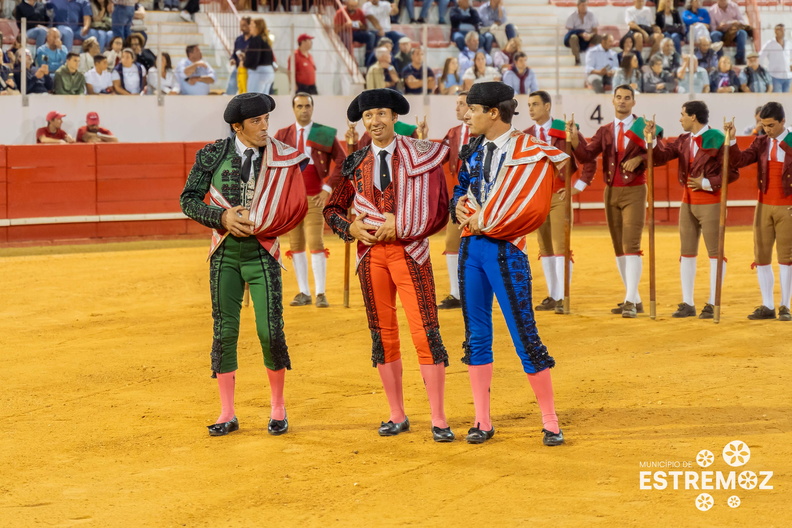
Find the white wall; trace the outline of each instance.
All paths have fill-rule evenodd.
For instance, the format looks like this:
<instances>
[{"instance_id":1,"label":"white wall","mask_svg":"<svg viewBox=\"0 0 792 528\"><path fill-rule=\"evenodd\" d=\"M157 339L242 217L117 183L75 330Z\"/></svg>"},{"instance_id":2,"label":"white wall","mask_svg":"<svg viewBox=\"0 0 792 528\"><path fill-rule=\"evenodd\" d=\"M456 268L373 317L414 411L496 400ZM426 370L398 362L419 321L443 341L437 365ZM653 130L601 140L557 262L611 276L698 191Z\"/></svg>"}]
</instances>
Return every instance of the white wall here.
<instances>
[{"instance_id":1,"label":"white wall","mask_svg":"<svg viewBox=\"0 0 792 528\"><path fill-rule=\"evenodd\" d=\"M30 144L35 142L34 131L45 124L44 118L49 111L56 110L66 114L63 127L72 135L83 124L86 113L95 111L99 113L103 126L110 129L124 142L209 141L226 136L228 128L222 120L223 111L230 97L226 96L166 96L164 106L158 107L156 97L86 96L55 96L39 95L29 97L30 107L22 107L21 95L0 97L0 114L3 125L0 129L0 144ZM724 117L735 117L738 131L752 123L755 107L771 100L782 102L792 114L792 94L705 94L700 97L710 106L710 123L721 129ZM583 134L592 135L600 124L591 118L599 106L603 124L613 118L611 95L572 93L556 98L553 114L557 119L574 114ZM449 96L430 96L428 105L424 107L422 96L410 96L411 114L402 118L406 123L415 124L416 116L427 116L431 138L442 138L447 130L457 124L454 108L456 98ZM656 95L638 94L634 113L648 117L655 115L659 124L667 129L669 136L681 132L678 121L681 104L689 99L687 95ZM341 96L317 96L315 100L315 121L338 128L341 141L346 128L346 109L352 98ZM270 118L272 131L292 123L291 96L276 96L277 107ZM527 96L518 96L520 114L514 120L515 127L522 129L532 124L527 111ZM362 134L362 123L356 126Z\"/></svg>"}]
</instances>

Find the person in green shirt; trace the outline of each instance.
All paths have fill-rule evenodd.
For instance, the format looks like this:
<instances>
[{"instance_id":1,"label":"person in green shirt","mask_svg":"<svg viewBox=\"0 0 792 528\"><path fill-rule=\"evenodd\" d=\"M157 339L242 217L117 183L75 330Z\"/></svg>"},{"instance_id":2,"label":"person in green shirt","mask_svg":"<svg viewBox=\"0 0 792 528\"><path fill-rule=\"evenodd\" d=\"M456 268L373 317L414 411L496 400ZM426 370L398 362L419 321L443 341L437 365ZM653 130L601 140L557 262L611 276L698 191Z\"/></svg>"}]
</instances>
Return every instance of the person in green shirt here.
<instances>
[{"instance_id":1,"label":"person in green shirt","mask_svg":"<svg viewBox=\"0 0 792 528\"><path fill-rule=\"evenodd\" d=\"M54 90L55 95L81 95L85 94L85 78L83 74L78 71L80 58L79 54L71 52L67 54L66 63L55 71Z\"/></svg>"}]
</instances>

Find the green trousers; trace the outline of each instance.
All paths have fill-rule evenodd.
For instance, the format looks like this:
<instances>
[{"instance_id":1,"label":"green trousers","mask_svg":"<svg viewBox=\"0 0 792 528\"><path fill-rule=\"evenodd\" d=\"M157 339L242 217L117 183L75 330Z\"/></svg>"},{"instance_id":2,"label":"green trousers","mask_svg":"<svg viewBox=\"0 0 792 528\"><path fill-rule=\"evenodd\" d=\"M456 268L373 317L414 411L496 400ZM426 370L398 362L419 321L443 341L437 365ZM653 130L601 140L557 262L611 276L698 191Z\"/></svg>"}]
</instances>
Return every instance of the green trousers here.
<instances>
[{"instance_id":1,"label":"green trousers","mask_svg":"<svg viewBox=\"0 0 792 528\"><path fill-rule=\"evenodd\" d=\"M213 318L214 322L213 341L211 356L213 373L224 373L238 370L237 347L240 323L240 314L245 282L250 285L250 295L255 313L257 332L262 349L265 367L272 370L290 369L291 365L284 333L282 294L281 267L272 255L264 249L255 237L239 237L228 236L210 259L210 282Z\"/></svg>"}]
</instances>

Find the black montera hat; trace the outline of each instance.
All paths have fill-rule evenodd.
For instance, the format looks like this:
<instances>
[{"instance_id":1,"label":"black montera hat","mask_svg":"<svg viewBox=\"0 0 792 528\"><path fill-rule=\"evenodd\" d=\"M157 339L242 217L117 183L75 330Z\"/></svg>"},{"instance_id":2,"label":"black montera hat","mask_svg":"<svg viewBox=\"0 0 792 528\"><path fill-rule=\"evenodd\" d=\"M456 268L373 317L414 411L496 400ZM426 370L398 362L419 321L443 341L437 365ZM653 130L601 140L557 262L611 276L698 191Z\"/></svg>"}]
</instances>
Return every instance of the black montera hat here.
<instances>
[{"instance_id":1,"label":"black montera hat","mask_svg":"<svg viewBox=\"0 0 792 528\"><path fill-rule=\"evenodd\" d=\"M477 104L491 108L496 107L502 102L514 99L514 89L508 85L502 82L484 82L473 84L470 89L467 96L467 105Z\"/></svg>"},{"instance_id":2,"label":"black montera hat","mask_svg":"<svg viewBox=\"0 0 792 528\"><path fill-rule=\"evenodd\" d=\"M398 115L405 115L409 113L410 109L409 103L406 99L400 92L386 88L362 91L350 104L347 111L347 116L349 121L356 122L360 120L364 111L375 108L388 108Z\"/></svg>"},{"instance_id":3,"label":"black montera hat","mask_svg":"<svg viewBox=\"0 0 792 528\"><path fill-rule=\"evenodd\" d=\"M265 94L252 92L237 95L230 100L224 112L224 120L229 124L240 123L247 119L269 113L276 107L275 102L273 98Z\"/></svg>"}]
</instances>

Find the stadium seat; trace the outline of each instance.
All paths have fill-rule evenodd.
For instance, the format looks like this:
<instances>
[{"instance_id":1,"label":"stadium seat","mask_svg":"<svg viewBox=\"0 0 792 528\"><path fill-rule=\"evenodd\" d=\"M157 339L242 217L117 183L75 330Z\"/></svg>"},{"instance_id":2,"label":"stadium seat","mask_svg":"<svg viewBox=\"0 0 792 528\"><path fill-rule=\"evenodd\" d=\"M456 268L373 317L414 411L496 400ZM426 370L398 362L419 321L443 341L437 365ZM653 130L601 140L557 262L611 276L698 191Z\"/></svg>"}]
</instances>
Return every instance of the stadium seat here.
<instances>
[{"instance_id":1,"label":"stadium seat","mask_svg":"<svg viewBox=\"0 0 792 528\"><path fill-rule=\"evenodd\" d=\"M575 7L577 4L577 0L551 0L551 3L557 7ZM590 1L588 5L591 5Z\"/></svg>"}]
</instances>

